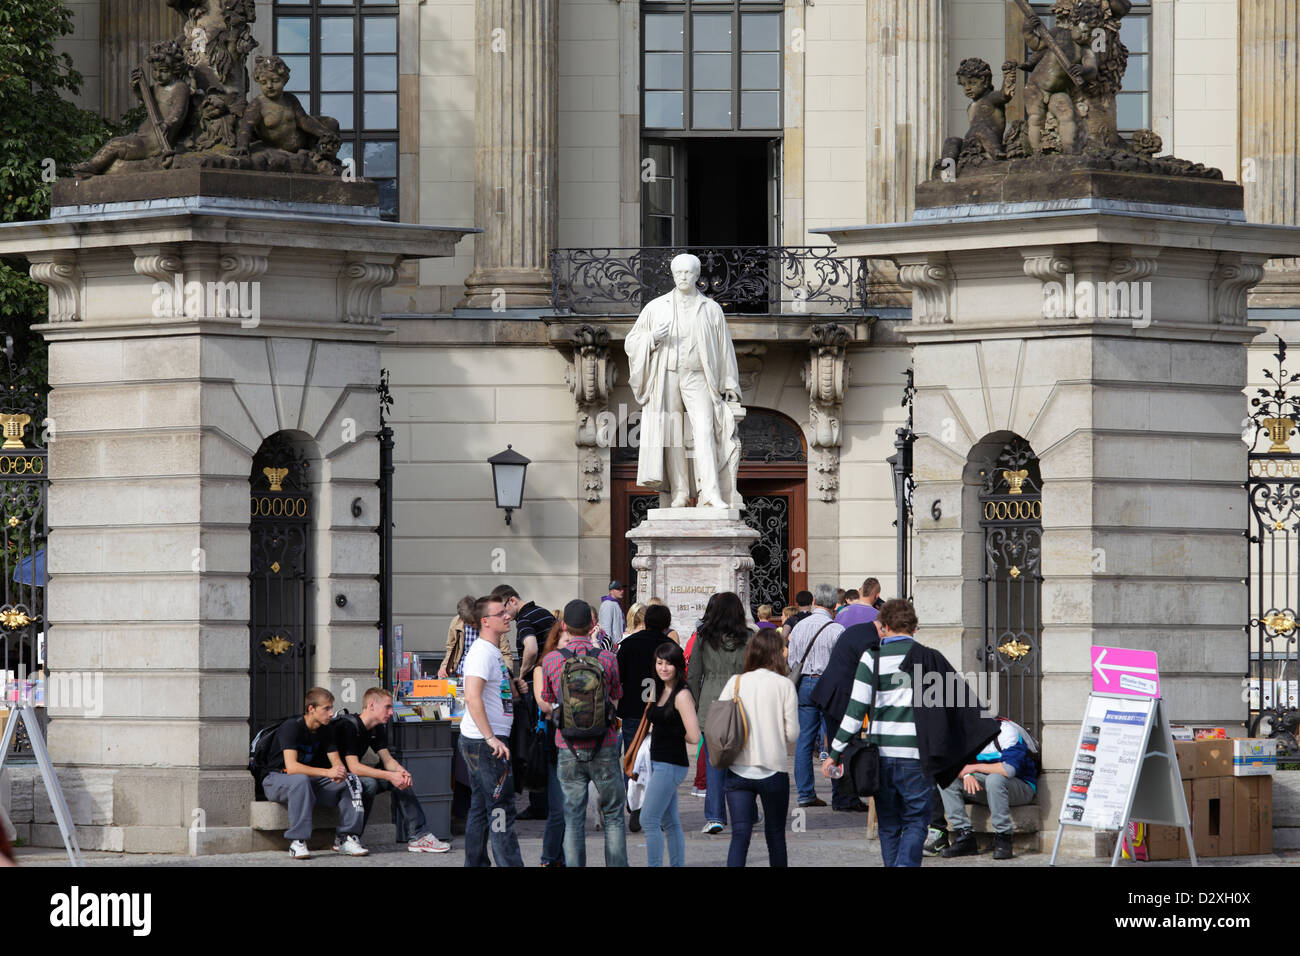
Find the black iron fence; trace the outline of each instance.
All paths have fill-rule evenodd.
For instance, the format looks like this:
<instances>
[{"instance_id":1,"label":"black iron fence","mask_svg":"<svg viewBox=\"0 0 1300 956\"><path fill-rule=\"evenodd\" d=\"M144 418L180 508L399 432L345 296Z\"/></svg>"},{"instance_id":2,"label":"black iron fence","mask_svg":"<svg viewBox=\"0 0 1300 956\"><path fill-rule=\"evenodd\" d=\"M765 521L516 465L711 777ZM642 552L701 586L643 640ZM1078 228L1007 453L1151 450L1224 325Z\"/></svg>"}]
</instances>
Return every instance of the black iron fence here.
<instances>
[{"instance_id":1,"label":"black iron fence","mask_svg":"<svg viewBox=\"0 0 1300 956\"><path fill-rule=\"evenodd\" d=\"M1297 729L1300 725L1300 698L1297 693L1297 681L1300 677L1300 651L1297 643L1300 612L1300 456L1290 445L1300 418L1300 395L1291 395L1287 389L1300 378L1300 374L1286 369L1287 344L1278 338L1277 368L1262 370L1271 387L1257 388L1244 437L1250 447L1246 484L1248 515L1247 581L1250 619L1247 629L1249 669L1247 700L1250 736L1275 737L1279 742L1279 757L1300 757Z\"/></svg>"},{"instance_id":2,"label":"black iron fence","mask_svg":"<svg viewBox=\"0 0 1300 956\"><path fill-rule=\"evenodd\" d=\"M0 574L3 578L3 601L0 605L0 651L4 658L5 695L11 707L19 695L18 685L25 681L36 681L46 676L45 653L46 559L48 476L48 451L42 446L46 435L45 396L27 381L30 377L15 363L11 338L0 356L5 364L0 375L8 374L0 399L0 528L4 554L0 557ZM31 746L21 725L9 752L29 756Z\"/></svg>"},{"instance_id":3,"label":"black iron fence","mask_svg":"<svg viewBox=\"0 0 1300 956\"><path fill-rule=\"evenodd\" d=\"M706 247L560 248L551 252L552 290L554 308L580 314L618 314L639 312L648 302L672 290L671 261L679 254L690 253L701 259L700 289L730 314L863 314L867 271L859 259L834 258L835 247L751 246L716 246Z\"/></svg>"}]
</instances>

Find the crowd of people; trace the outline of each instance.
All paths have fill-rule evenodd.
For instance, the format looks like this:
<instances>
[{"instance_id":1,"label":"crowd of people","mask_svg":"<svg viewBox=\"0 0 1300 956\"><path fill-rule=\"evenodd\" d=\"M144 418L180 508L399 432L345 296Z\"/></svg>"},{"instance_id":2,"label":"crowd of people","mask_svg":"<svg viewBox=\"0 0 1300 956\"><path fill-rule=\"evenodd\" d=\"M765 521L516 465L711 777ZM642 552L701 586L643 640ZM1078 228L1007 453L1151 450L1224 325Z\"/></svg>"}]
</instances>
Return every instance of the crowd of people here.
<instances>
[{"instance_id":1,"label":"crowd of people","mask_svg":"<svg viewBox=\"0 0 1300 956\"><path fill-rule=\"evenodd\" d=\"M745 866L755 825L761 820L771 866L786 866L791 770L798 808L826 807L815 791L815 767L831 780L832 811L865 812L864 795L874 796L884 865L917 866L924 855L960 856L978 852L966 804L989 806L996 860L1012 856L1013 806L1034 800L1039 764L1036 742L1016 723L984 716L975 697L938 706L914 693L914 673L953 674L943 655L917 641L917 613L907 600L881 601L879 580L869 577L858 590L823 585L798 593L789 607L758 606L751 629L742 599L733 592L714 593L684 641L665 602L653 597L622 612L626 586L615 579L597 606L576 598L554 612L523 598L510 584L458 604L439 677L462 677L466 712L460 723L459 751L468 771L470 795L464 838L465 866L523 866L515 820L543 819L542 866L585 866L588 803L595 803L607 866L627 866L627 833L644 831L648 866L686 865L686 841L677 802L696 752L696 775L690 793L704 798L706 835L730 831L728 866ZM447 852L448 845L429 832L408 774L388 751L385 724L392 714L392 694L377 688L367 691L361 716L332 722L332 696L318 687L308 694L305 715L280 727L263 785L267 798L288 803L293 856L305 858L313 806L321 802L339 806L338 853L364 855L360 837L375 794L391 789L408 823L413 852ZM874 747L879 759L869 794L864 794L859 754ZM525 748L529 786L516 778ZM527 790L528 807L516 813L516 794ZM369 748L380 760L374 767L361 762Z\"/></svg>"}]
</instances>

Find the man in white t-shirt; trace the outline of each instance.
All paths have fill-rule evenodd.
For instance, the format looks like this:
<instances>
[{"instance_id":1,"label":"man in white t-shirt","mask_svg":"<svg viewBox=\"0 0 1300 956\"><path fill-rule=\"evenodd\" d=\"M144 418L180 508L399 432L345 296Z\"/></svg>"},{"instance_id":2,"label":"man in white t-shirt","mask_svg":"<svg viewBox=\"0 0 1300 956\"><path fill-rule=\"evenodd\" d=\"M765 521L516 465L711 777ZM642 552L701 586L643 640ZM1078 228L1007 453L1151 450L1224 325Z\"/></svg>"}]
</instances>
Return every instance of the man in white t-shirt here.
<instances>
[{"instance_id":1,"label":"man in white t-shirt","mask_svg":"<svg viewBox=\"0 0 1300 956\"><path fill-rule=\"evenodd\" d=\"M515 830L515 796L508 741L513 721L514 681L499 649L500 639L509 630L511 618L502 601L486 596L475 601L474 610L479 637L465 654L463 669L467 712L461 722L459 747L470 774L471 800L465 832L465 866L490 866L487 847L490 839L493 857L498 866L524 866Z\"/></svg>"}]
</instances>

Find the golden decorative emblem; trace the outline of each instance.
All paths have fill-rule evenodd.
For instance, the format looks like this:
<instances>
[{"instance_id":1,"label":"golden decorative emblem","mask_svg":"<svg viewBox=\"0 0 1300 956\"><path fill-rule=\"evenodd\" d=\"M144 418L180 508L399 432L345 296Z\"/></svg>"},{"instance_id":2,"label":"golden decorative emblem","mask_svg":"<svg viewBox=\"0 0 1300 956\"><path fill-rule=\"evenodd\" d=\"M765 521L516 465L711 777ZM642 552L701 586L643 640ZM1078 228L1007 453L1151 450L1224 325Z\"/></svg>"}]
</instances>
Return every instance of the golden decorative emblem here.
<instances>
[{"instance_id":1,"label":"golden decorative emblem","mask_svg":"<svg viewBox=\"0 0 1300 956\"><path fill-rule=\"evenodd\" d=\"M278 656L282 654L292 646L290 642L277 634L270 639L263 641L262 644L269 653Z\"/></svg>"},{"instance_id":2,"label":"golden decorative emblem","mask_svg":"<svg viewBox=\"0 0 1300 956\"><path fill-rule=\"evenodd\" d=\"M1279 635L1287 635L1296 629L1297 622L1294 616L1289 612L1279 612L1275 611L1260 620L1268 629Z\"/></svg>"},{"instance_id":3,"label":"golden decorative emblem","mask_svg":"<svg viewBox=\"0 0 1300 956\"><path fill-rule=\"evenodd\" d=\"M1005 656L1015 660L1019 660L1028 654L1032 648L1028 645L1015 640L1011 640L998 647L999 652Z\"/></svg>"},{"instance_id":4,"label":"golden decorative emblem","mask_svg":"<svg viewBox=\"0 0 1300 956\"><path fill-rule=\"evenodd\" d=\"M24 414L0 414L0 424L3 428L4 443L0 448L7 449L22 449L26 447L22 439L26 426L32 421L31 416Z\"/></svg>"},{"instance_id":5,"label":"golden decorative emblem","mask_svg":"<svg viewBox=\"0 0 1300 956\"><path fill-rule=\"evenodd\" d=\"M281 483L287 475L289 470L288 468L280 468L264 467L263 472L270 482L270 486L269 490L272 492L278 492L282 491Z\"/></svg>"},{"instance_id":6,"label":"golden decorative emblem","mask_svg":"<svg viewBox=\"0 0 1300 956\"><path fill-rule=\"evenodd\" d=\"M26 613L17 608L11 608L0 612L0 623L6 628L11 630L23 627L29 624L31 620Z\"/></svg>"},{"instance_id":7,"label":"golden decorative emblem","mask_svg":"<svg viewBox=\"0 0 1300 956\"><path fill-rule=\"evenodd\" d=\"M281 567L278 561L273 563L270 567L273 573L278 573Z\"/></svg>"},{"instance_id":8,"label":"golden decorative emblem","mask_svg":"<svg viewBox=\"0 0 1300 956\"><path fill-rule=\"evenodd\" d=\"M1285 529L1285 522L1282 520L1276 520L1273 526L1274 530L1280 531Z\"/></svg>"},{"instance_id":9,"label":"golden decorative emblem","mask_svg":"<svg viewBox=\"0 0 1300 956\"><path fill-rule=\"evenodd\" d=\"M1022 494L1022 485L1028 475L1028 471L1024 469L1015 471L1003 470L1002 473L1003 477L1010 487L1009 494L1017 495Z\"/></svg>"},{"instance_id":10,"label":"golden decorative emblem","mask_svg":"<svg viewBox=\"0 0 1300 956\"><path fill-rule=\"evenodd\" d=\"M1264 427L1272 443L1268 450L1269 454L1290 452L1288 437L1295 424L1294 418L1289 417L1262 418L1261 423Z\"/></svg>"},{"instance_id":11,"label":"golden decorative emblem","mask_svg":"<svg viewBox=\"0 0 1300 956\"><path fill-rule=\"evenodd\" d=\"M1010 568L1009 575L1014 579L1018 578L1021 573L1018 566L1014 565Z\"/></svg>"},{"instance_id":12,"label":"golden decorative emblem","mask_svg":"<svg viewBox=\"0 0 1300 956\"><path fill-rule=\"evenodd\" d=\"M20 523L20 519L16 516L12 516L8 519L8 523L10 527L16 527Z\"/></svg>"}]
</instances>

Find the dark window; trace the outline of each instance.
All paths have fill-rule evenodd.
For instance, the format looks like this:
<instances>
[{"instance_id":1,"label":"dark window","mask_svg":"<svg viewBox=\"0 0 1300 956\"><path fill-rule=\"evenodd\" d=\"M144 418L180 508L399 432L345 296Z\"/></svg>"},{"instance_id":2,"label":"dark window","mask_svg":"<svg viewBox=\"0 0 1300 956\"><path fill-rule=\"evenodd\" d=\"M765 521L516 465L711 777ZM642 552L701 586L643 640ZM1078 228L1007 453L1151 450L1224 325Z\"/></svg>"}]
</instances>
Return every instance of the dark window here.
<instances>
[{"instance_id":1,"label":"dark window","mask_svg":"<svg viewBox=\"0 0 1300 956\"><path fill-rule=\"evenodd\" d=\"M738 133L749 131L779 131L782 127L782 4L759 0L678 0L674 2L643 2L642 117L645 130L718 131Z\"/></svg>"},{"instance_id":2,"label":"dark window","mask_svg":"<svg viewBox=\"0 0 1300 956\"><path fill-rule=\"evenodd\" d=\"M398 213L398 126L397 3L365 0L308 0L298 3L277 0L274 5L274 51L285 60L291 71L287 90L296 94L310 114L333 116L340 124L343 143L338 156L355 161L357 175L378 182L383 218L396 220Z\"/></svg>"}]
</instances>

